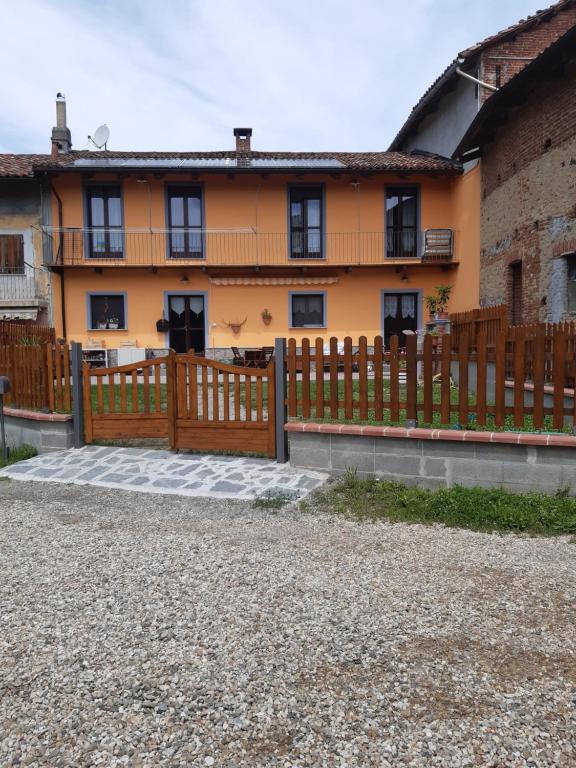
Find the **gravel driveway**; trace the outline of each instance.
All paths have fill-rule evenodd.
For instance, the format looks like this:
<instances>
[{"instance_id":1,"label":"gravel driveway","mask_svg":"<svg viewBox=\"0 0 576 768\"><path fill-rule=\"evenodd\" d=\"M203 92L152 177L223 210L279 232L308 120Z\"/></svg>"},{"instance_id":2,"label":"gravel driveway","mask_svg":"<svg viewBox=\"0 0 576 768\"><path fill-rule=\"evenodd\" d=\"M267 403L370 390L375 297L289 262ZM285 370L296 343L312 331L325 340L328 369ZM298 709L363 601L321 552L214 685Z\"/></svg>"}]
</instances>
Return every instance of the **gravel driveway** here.
<instances>
[{"instance_id":1,"label":"gravel driveway","mask_svg":"<svg viewBox=\"0 0 576 768\"><path fill-rule=\"evenodd\" d=\"M1 543L0 766L167 766L365 767L370 766L576 766L576 610L576 545L565 539L534 539L384 523L357 523L290 512L268 513L238 502L214 501L73 486L7 481L0 483L0 537Z\"/></svg>"}]
</instances>

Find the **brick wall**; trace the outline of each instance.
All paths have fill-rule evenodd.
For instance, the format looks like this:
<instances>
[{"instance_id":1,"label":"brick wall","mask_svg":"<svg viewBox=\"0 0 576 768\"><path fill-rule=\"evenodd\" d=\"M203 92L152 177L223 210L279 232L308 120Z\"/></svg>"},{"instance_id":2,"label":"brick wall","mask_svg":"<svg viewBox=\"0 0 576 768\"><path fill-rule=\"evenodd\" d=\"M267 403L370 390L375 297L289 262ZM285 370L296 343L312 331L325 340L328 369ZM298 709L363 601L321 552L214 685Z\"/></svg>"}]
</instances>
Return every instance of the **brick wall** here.
<instances>
[{"instance_id":1,"label":"brick wall","mask_svg":"<svg viewBox=\"0 0 576 768\"><path fill-rule=\"evenodd\" d=\"M480 64L480 79L497 87L497 67L500 67L500 85L503 85L526 66L536 56L576 24L576 5L560 12L495 45L491 46L482 52ZM481 100L484 101L489 98L491 92L486 89L481 89Z\"/></svg>"},{"instance_id":2,"label":"brick wall","mask_svg":"<svg viewBox=\"0 0 576 768\"><path fill-rule=\"evenodd\" d=\"M565 319L551 312L564 299L565 285L551 279L554 260L562 254L576 249L576 85L576 64L571 64L560 78L535 83L523 104L509 112L507 123L497 131L495 141L484 148L482 160L481 261L481 303L485 305L510 301L511 277L509 266L514 261L522 261L523 293L523 322Z\"/></svg>"}]
</instances>

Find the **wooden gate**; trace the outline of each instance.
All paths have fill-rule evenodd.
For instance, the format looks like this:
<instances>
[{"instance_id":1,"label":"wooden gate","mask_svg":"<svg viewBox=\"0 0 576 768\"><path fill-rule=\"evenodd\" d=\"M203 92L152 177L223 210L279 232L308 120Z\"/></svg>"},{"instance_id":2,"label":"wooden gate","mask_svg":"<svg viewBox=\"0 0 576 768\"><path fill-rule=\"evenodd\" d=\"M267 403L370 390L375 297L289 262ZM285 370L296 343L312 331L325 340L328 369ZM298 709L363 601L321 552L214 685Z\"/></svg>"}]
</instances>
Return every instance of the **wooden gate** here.
<instances>
[{"instance_id":1,"label":"wooden gate","mask_svg":"<svg viewBox=\"0 0 576 768\"><path fill-rule=\"evenodd\" d=\"M84 363L83 374L84 426L86 443L90 443L94 440L134 439L143 438L165 438L169 437L168 418L168 384L165 371L169 370L169 357L167 356L109 368L91 368Z\"/></svg>"},{"instance_id":2,"label":"wooden gate","mask_svg":"<svg viewBox=\"0 0 576 768\"><path fill-rule=\"evenodd\" d=\"M86 443L96 440L167 438L171 448L204 451L226 451L254 453L275 457L275 399L274 360L264 369L238 367L187 354L176 355L172 350L167 356L109 368L90 368L85 363L83 371L84 425Z\"/></svg>"},{"instance_id":3,"label":"wooden gate","mask_svg":"<svg viewBox=\"0 0 576 768\"><path fill-rule=\"evenodd\" d=\"M175 355L170 364L176 368L173 378L175 387L173 399L174 416L168 420L173 430L169 440L173 448L209 451L226 451L260 453L272 457L276 456L275 439L275 400L274 359L264 369L239 367L187 354Z\"/></svg>"}]
</instances>

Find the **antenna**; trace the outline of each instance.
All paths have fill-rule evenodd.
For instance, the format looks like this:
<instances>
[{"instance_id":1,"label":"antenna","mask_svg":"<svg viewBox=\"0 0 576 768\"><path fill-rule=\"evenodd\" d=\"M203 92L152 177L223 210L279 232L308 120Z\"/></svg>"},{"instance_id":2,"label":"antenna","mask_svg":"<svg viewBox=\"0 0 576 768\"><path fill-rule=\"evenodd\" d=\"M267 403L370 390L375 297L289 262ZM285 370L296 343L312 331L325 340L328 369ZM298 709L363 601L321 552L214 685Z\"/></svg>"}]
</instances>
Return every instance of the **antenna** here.
<instances>
[{"instance_id":1,"label":"antenna","mask_svg":"<svg viewBox=\"0 0 576 768\"><path fill-rule=\"evenodd\" d=\"M99 126L94 133L94 136L88 136L89 141L98 149L102 149L103 146L106 151L107 149L107 143L109 139L110 135L110 131L107 125L103 124L104 125Z\"/></svg>"}]
</instances>

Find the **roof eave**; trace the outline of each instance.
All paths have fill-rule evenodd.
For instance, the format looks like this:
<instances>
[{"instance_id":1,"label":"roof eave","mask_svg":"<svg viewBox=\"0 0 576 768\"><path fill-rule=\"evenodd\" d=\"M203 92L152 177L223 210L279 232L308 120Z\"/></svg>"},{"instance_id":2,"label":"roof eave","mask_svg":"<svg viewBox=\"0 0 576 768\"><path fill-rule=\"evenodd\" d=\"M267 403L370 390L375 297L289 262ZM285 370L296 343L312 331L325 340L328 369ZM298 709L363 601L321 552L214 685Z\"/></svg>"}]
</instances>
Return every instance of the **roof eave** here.
<instances>
[{"instance_id":1,"label":"roof eave","mask_svg":"<svg viewBox=\"0 0 576 768\"><path fill-rule=\"evenodd\" d=\"M501 109L505 110L513 106L514 94L521 92L523 88L528 87L534 82L535 78L540 79L543 73L550 73L550 67L556 56L562 59L564 50L572 52L576 41L576 27L572 27L561 37L550 45L513 78L506 83L486 101L470 125L453 154L453 159L461 159L465 153L482 146L489 141L486 136L490 135L486 127L486 122ZM574 53L571 60L575 58ZM497 129L498 125L493 126Z\"/></svg>"},{"instance_id":2,"label":"roof eave","mask_svg":"<svg viewBox=\"0 0 576 768\"><path fill-rule=\"evenodd\" d=\"M81 174L106 173L117 175L124 175L138 173L187 174L216 174L225 175L250 174L317 175L352 174L374 175L379 174L408 175L435 175L458 174L462 172L458 162L454 161L453 167L439 168L407 168L403 167L381 168L369 168L358 166L353 166L342 168L325 168L293 167L287 168L267 167L237 167L224 169L209 167L177 168L132 166L123 166L119 168L111 168L107 166L84 168L69 166L64 166L56 168L43 168L35 170L35 175L54 175L74 173Z\"/></svg>"}]
</instances>

